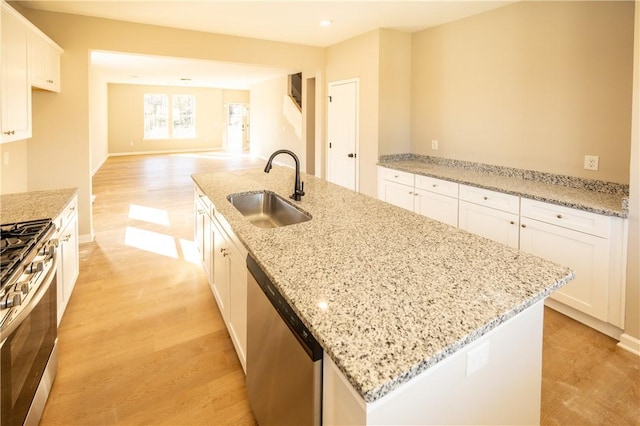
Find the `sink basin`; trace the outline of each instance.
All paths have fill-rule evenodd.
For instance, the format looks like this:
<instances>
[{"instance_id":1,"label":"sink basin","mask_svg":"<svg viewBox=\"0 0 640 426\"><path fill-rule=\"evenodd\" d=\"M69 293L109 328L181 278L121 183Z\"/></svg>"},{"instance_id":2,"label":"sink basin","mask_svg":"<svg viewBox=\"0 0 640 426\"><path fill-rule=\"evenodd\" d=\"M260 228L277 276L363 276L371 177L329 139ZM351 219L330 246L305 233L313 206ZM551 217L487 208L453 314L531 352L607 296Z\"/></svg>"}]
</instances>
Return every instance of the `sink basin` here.
<instances>
[{"instance_id":1,"label":"sink basin","mask_svg":"<svg viewBox=\"0 0 640 426\"><path fill-rule=\"evenodd\" d=\"M227 197L228 201L254 225L263 228L274 228L301 223L311 220L311 216L299 210L283 198L273 192L267 191L233 194Z\"/></svg>"}]
</instances>

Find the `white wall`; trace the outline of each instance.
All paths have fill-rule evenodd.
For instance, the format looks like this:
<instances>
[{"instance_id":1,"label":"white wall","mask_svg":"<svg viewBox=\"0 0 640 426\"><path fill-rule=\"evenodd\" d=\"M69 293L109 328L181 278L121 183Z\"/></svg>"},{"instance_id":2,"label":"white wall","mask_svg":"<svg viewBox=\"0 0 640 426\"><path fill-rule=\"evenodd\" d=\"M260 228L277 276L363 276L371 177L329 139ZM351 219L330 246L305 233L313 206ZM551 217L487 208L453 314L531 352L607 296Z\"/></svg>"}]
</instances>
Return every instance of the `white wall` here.
<instances>
[{"instance_id":1,"label":"white wall","mask_svg":"<svg viewBox=\"0 0 640 426\"><path fill-rule=\"evenodd\" d=\"M302 135L302 115L296 111L287 95L288 75L255 84L250 87L251 125L251 139L250 148L251 154L267 160L273 152L279 149L287 149L292 151L299 157L301 170L306 170L306 144ZM286 155L277 156L274 162L294 166L293 158Z\"/></svg>"}]
</instances>

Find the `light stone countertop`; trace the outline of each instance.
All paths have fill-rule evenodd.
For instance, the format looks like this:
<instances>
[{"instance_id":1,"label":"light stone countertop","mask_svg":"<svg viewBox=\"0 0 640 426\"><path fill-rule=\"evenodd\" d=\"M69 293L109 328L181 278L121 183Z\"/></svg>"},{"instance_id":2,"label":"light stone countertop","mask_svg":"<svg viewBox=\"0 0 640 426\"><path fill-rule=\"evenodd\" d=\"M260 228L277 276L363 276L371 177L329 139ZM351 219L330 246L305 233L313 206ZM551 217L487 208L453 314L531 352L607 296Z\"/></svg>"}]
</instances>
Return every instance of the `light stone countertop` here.
<instances>
[{"instance_id":1,"label":"light stone countertop","mask_svg":"<svg viewBox=\"0 0 640 426\"><path fill-rule=\"evenodd\" d=\"M572 279L574 275L569 269L358 193L354 192L302 173L306 194L300 202L290 202L313 216L309 222L273 229L261 229L249 223L226 199L229 194L267 189L287 198L293 191L294 170L275 166L269 175L258 169L192 175L194 181L214 205L217 215L222 215L234 232L347 378L366 402L373 402L546 296Z\"/></svg>"},{"instance_id":2,"label":"light stone countertop","mask_svg":"<svg viewBox=\"0 0 640 426\"><path fill-rule=\"evenodd\" d=\"M420 175L428 176L497 191L536 200L605 215L626 218L628 214L626 206L628 199L628 194L602 192L585 187L581 188L560 185L547 182L542 179L525 179L513 176L506 176L427 162L411 160L407 161L387 161L378 163L379 166ZM586 185L592 181L584 180Z\"/></svg>"},{"instance_id":3,"label":"light stone countertop","mask_svg":"<svg viewBox=\"0 0 640 426\"><path fill-rule=\"evenodd\" d=\"M63 189L34 191L29 192L0 195L0 224L5 224L42 219L55 219L64 209L72 199L79 189L76 188L67 188Z\"/></svg>"}]
</instances>

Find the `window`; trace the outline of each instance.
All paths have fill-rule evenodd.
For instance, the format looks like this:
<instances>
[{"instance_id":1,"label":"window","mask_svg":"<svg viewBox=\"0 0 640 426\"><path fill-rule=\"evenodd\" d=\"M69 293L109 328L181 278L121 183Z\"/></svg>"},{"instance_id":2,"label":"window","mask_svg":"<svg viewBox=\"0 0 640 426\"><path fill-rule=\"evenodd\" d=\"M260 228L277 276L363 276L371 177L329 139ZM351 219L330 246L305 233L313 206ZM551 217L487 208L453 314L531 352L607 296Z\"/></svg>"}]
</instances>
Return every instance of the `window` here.
<instances>
[{"instance_id":1,"label":"window","mask_svg":"<svg viewBox=\"0 0 640 426\"><path fill-rule=\"evenodd\" d=\"M174 95L172 100L173 104L173 138L190 138L195 137L195 100L193 95Z\"/></svg>"},{"instance_id":2,"label":"window","mask_svg":"<svg viewBox=\"0 0 640 426\"><path fill-rule=\"evenodd\" d=\"M173 95L171 99L171 108L169 108L169 96L165 94L144 94L144 139L151 139L192 138L196 137L195 126L195 97L192 95Z\"/></svg>"},{"instance_id":3,"label":"window","mask_svg":"<svg viewBox=\"0 0 640 426\"><path fill-rule=\"evenodd\" d=\"M144 139L150 139L169 138L168 119L168 96L161 94L144 94Z\"/></svg>"}]
</instances>

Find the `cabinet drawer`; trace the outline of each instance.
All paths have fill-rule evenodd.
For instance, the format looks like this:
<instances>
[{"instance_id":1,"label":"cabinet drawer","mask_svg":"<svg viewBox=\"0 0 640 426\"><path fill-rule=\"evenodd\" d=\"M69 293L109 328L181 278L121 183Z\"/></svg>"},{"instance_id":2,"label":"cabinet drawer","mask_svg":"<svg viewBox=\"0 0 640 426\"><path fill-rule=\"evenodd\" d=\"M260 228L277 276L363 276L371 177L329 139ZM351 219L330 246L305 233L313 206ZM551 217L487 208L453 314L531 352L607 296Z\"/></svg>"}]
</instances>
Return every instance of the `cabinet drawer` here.
<instances>
[{"instance_id":1,"label":"cabinet drawer","mask_svg":"<svg viewBox=\"0 0 640 426\"><path fill-rule=\"evenodd\" d=\"M444 195L452 197L458 198L459 185L458 183L426 176L416 175L415 178L415 187L426 191L433 192Z\"/></svg>"},{"instance_id":2,"label":"cabinet drawer","mask_svg":"<svg viewBox=\"0 0 640 426\"><path fill-rule=\"evenodd\" d=\"M519 210L520 200L518 196L511 195L503 193L465 185L460 185L459 190L459 199L465 201L515 214L519 214Z\"/></svg>"},{"instance_id":3,"label":"cabinet drawer","mask_svg":"<svg viewBox=\"0 0 640 426\"><path fill-rule=\"evenodd\" d=\"M67 206L63 210L54 220L54 225L56 229L56 232L60 232L70 221L77 213L77 208L78 204L77 200L77 196L74 196Z\"/></svg>"},{"instance_id":4,"label":"cabinet drawer","mask_svg":"<svg viewBox=\"0 0 640 426\"><path fill-rule=\"evenodd\" d=\"M534 200L523 198L521 205L522 211L521 215L536 220L604 238L609 238L610 232L610 221L608 217L589 212L552 204Z\"/></svg>"},{"instance_id":5,"label":"cabinet drawer","mask_svg":"<svg viewBox=\"0 0 640 426\"><path fill-rule=\"evenodd\" d=\"M398 183L414 187L414 174L406 172L389 169L385 168L381 168L381 175L383 179L389 181Z\"/></svg>"},{"instance_id":6,"label":"cabinet drawer","mask_svg":"<svg viewBox=\"0 0 640 426\"><path fill-rule=\"evenodd\" d=\"M200 203L200 206L209 217L213 217L215 211L211 202L207 196L196 186L195 189L195 193L196 201Z\"/></svg>"}]
</instances>

